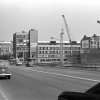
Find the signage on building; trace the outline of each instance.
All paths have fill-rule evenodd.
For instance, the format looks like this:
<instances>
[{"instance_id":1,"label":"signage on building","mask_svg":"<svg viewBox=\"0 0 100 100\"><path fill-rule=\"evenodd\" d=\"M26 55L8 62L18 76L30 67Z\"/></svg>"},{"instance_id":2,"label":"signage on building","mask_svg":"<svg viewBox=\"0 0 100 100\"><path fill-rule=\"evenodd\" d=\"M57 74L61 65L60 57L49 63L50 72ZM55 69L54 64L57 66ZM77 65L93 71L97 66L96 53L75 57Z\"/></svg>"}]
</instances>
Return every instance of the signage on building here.
<instances>
[{"instance_id":1,"label":"signage on building","mask_svg":"<svg viewBox=\"0 0 100 100\"><path fill-rule=\"evenodd\" d=\"M89 40L85 40L83 41L82 42L82 47L83 49L88 48L89 48Z\"/></svg>"},{"instance_id":2,"label":"signage on building","mask_svg":"<svg viewBox=\"0 0 100 100\"><path fill-rule=\"evenodd\" d=\"M31 52L37 52L37 43L31 43L30 46Z\"/></svg>"},{"instance_id":3,"label":"signage on building","mask_svg":"<svg viewBox=\"0 0 100 100\"><path fill-rule=\"evenodd\" d=\"M30 39L30 58L36 59L37 61L38 55L38 31L37 30L33 30L33 29L29 31Z\"/></svg>"}]
</instances>

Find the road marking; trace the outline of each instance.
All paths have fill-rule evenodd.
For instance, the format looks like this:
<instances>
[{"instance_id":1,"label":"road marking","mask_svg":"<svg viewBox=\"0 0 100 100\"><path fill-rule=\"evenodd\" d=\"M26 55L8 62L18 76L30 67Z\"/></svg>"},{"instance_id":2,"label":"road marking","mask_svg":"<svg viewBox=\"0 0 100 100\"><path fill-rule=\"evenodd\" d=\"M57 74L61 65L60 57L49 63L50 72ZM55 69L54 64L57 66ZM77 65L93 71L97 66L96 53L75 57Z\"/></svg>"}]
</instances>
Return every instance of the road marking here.
<instances>
[{"instance_id":1,"label":"road marking","mask_svg":"<svg viewBox=\"0 0 100 100\"><path fill-rule=\"evenodd\" d=\"M4 100L8 100L8 99L4 93L1 88L1 83L0 86L0 93L2 96ZM1 99L0 98L0 100L1 100Z\"/></svg>"},{"instance_id":2,"label":"road marking","mask_svg":"<svg viewBox=\"0 0 100 100\"><path fill-rule=\"evenodd\" d=\"M100 80L91 79L87 78L79 77L68 75L61 74L57 73L47 72L36 70L27 69L29 70L38 72L50 74L60 76L73 78L84 80L92 81L96 82L100 82Z\"/></svg>"}]
</instances>

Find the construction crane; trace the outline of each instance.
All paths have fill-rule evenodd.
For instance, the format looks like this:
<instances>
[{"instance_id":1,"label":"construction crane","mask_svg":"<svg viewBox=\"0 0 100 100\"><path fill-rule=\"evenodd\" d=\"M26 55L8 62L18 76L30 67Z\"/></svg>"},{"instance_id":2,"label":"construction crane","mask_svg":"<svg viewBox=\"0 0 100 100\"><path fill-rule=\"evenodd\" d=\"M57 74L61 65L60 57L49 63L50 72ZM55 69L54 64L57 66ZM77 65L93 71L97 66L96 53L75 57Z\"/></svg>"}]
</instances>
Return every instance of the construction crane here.
<instances>
[{"instance_id":1,"label":"construction crane","mask_svg":"<svg viewBox=\"0 0 100 100\"><path fill-rule=\"evenodd\" d=\"M69 27L67 23L64 15L62 15L64 22L65 26L68 36L69 41L71 48L71 55L73 53L73 49L72 44L73 43L71 39Z\"/></svg>"},{"instance_id":2,"label":"construction crane","mask_svg":"<svg viewBox=\"0 0 100 100\"><path fill-rule=\"evenodd\" d=\"M68 36L69 41L71 44L72 40L71 42L70 32L68 31L70 31L67 23L64 15L62 15L65 25L65 26Z\"/></svg>"}]
</instances>

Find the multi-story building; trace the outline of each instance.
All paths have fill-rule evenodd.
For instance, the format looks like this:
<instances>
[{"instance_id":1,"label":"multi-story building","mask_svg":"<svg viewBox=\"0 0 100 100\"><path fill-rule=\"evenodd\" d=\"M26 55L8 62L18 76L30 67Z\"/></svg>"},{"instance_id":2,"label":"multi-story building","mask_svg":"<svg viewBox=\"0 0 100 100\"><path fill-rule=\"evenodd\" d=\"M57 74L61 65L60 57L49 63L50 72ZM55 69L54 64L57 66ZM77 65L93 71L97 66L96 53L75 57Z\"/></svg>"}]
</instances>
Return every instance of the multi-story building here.
<instances>
[{"instance_id":1,"label":"multi-story building","mask_svg":"<svg viewBox=\"0 0 100 100\"><path fill-rule=\"evenodd\" d=\"M48 42L50 41L44 41L46 42L42 41L40 42L38 42L38 62L41 63L45 63L58 62L60 61L60 43L56 43L56 41L52 41Z\"/></svg>"},{"instance_id":2,"label":"multi-story building","mask_svg":"<svg viewBox=\"0 0 100 100\"><path fill-rule=\"evenodd\" d=\"M0 41L0 55L1 55L11 54L11 56L13 52L12 47L12 42Z\"/></svg>"},{"instance_id":3,"label":"multi-story building","mask_svg":"<svg viewBox=\"0 0 100 100\"><path fill-rule=\"evenodd\" d=\"M23 32L17 32L13 34L13 50L14 58L18 58L21 59L25 58L25 60L28 56L29 50L29 37L27 32L21 31Z\"/></svg>"},{"instance_id":4,"label":"multi-story building","mask_svg":"<svg viewBox=\"0 0 100 100\"><path fill-rule=\"evenodd\" d=\"M35 48L37 48L38 34L37 30L32 29L30 30L28 31L30 32L21 31L23 32L17 32L13 34L13 52L14 58L19 59L23 59L23 61L25 61L29 58L34 58L36 61L37 57L37 52L36 54L37 50L36 52L37 49Z\"/></svg>"},{"instance_id":5,"label":"multi-story building","mask_svg":"<svg viewBox=\"0 0 100 100\"><path fill-rule=\"evenodd\" d=\"M96 34L92 35L94 36L89 37L88 38L85 34L82 40L81 41L81 47L83 51L94 49L99 49L100 47L100 36L96 36Z\"/></svg>"},{"instance_id":6,"label":"multi-story building","mask_svg":"<svg viewBox=\"0 0 100 100\"><path fill-rule=\"evenodd\" d=\"M100 48L100 36L96 36L96 34L95 34L91 37L90 38L90 48L92 49L96 49Z\"/></svg>"},{"instance_id":7,"label":"multi-story building","mask_svg":"<svg viewBox=\"0 0 100 100\"><path fill-rule=\"evenodd\" d=\"M58 63L61 62L61 46L60 42L52 41L48 42L50 41L44 41L46 42L40 41L42 42L38 42L38 62L41 63L49 63L54 62ZM79 63L79 60L80 50L81 52L80 47L80 43L74 43L72 44L64 42L63 45L63 50L62 48L63 52L63 62L67 64L67 63L72 63L71 60L72 62L72 59L69 58L73 58L73 62L74 63ZM72 56L72 51L73 53L74 56Z\"/></svg>"},{"instance_id":8,"label":"multi-story building","mask_svg":"<svg viewBox=\"0 0 100 100\"><path fill-rule=\"evenodd\" d=\"M95 64L100 63L100 36L97 36L96 34L92 35L94 36L88 37L85 35L81 41L81 51L82 49L81 56L81 63L86 64L93 64L91 63Z\"/></svg>"}]
</instances>

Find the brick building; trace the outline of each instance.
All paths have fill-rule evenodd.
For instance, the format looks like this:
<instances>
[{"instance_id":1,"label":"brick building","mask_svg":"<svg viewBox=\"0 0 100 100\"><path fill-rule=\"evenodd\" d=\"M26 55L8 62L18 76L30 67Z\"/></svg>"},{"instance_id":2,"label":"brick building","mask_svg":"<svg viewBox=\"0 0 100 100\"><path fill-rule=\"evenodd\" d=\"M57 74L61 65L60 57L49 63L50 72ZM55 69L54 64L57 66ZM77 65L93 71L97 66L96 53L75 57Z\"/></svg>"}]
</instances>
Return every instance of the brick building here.
<instances>
[{"instance_id":1,"label":"brick building","mask_svg":"<svg viewBox=\"0 0 100 100\"><path fill-rule=\"evenodd\" d=\"M92 35L94 36L88 37L85 35L81 41L81 52L82 50L81 55L81 63L84 64L100 64L100 36L97 36L96 34Z\"/></svg>"}]
</instances>

